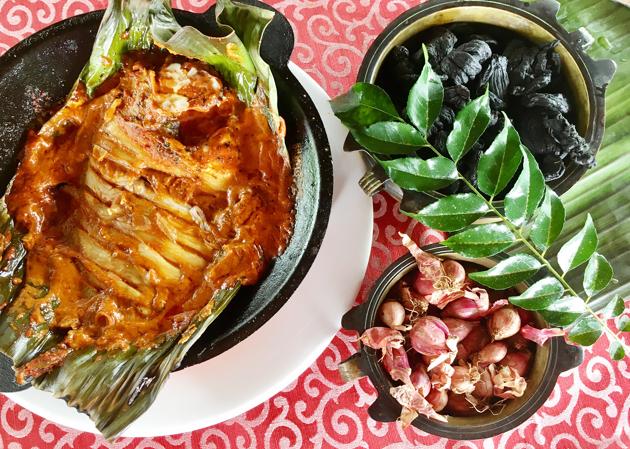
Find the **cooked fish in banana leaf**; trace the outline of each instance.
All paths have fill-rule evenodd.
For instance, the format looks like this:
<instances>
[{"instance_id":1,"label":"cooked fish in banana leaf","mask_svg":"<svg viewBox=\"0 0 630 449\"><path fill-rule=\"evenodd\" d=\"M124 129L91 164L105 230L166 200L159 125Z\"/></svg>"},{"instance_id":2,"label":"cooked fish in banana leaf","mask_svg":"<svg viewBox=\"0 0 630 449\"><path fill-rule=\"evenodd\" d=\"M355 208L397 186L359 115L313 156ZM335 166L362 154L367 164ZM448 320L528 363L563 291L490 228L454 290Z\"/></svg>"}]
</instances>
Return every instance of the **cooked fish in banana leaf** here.
<instances>
[{"instance_id":1,"label":"cooked fish in banana leaf","mask_svg":"<svg viewBox=\"0 0 630 449\"><path fill-rule=\"evenodd\" d=\"M271 260L285 250L293 230L293 177L284 142L284 123L277 110L275 85L269 68L259 55L260 39L274 12L222 0L217 4L217 21L227 32L222 38L207 37L192 27L181 27L175 20L168 0L112 0L101 24L92 55L63 107L38 131L29 136L18 170L0 206L2 269L0 277L0 350L13 360L17 382L31 382L34 387L48 391L90 416L104 436L112 439L150 406L169 373L177 366L188 349L227 305L240 286L259 282Z\"/></svg>"}]
</instances>

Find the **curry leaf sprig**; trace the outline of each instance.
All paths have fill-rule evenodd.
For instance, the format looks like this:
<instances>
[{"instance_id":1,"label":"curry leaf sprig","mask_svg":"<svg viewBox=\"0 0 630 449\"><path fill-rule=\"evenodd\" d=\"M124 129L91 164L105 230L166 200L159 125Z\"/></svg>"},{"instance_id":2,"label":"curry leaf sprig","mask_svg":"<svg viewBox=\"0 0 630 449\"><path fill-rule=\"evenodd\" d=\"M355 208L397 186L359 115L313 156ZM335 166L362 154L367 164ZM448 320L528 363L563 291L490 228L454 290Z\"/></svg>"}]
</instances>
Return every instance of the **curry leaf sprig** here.
<instances>
[{"instance_id":1,"label":"curry leaf sprig","mask_svg":"<svg viewBox=\"0 0 630 449\"><path fill-rule=\"evenodd\" d=\"M471 279L492 289L504 290L530 279L544 268L546 274L518 296L509 297L511 303L524 309L538 311L550 325L563 328L568 339L577 344L588 346L596 342L604 332L608 335L610 356L617 361L627 354L618 334L630 331L630 320L624 315L625 306L622 298L616 295L603 310L596 312L589 305L590 300L613 281L613 269L605 257L597 252L598 236L592 218L588 216L582 230L562 246L555 258L549 256L548 249L561 233L565 220L565 210L561 200L545 182L544 177L533 154L525 147L507 115L503 112L503 129L481 156L476 169L476 183L466 178L456 165L485 132L491 120L491 113L488 88L483 95L471 101L457 113L452 130L447 138L445 155L428 142L429 130L439 115L442 106L444 91L440 77L433 71L424 48L425 64L419 77L409 92L404 114L400 115L387 93L378 86L367 83L357 83L346 93L331 101L334 112L349 129L354 139L375 157L394 183L403 189L421 192L438 190L459 181L467 186L471 193L455 194L441 197L417 212L402 212L430 227L454 233L442 243L465 257L478 258L491 256L520 244L526 250L502 261L488 270L470 274ZM586 263L583 286L586 297L581 296L565 279L565 274ZM503 199L503 211L496 207L494 200L511 185ZM607 320L617 317L617 333L608 326ZM482 216L495 218L491 223L475 224Z\"/></svg>"}]
</instances>

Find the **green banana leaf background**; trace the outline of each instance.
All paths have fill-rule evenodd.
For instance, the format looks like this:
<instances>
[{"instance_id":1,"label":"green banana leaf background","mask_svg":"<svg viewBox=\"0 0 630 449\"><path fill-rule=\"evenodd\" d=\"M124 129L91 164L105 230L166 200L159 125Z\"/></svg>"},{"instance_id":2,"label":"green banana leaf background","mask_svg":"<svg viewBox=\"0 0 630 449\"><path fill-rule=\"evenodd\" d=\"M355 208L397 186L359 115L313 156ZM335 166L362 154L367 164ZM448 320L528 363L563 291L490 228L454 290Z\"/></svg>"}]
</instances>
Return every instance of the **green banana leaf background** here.
<instances>
[{"instance_id":1,"label":"green banana leaf background","mask_svg":"<svg viewBox=\"0 0 630 449\"><path fill-rule=\"evenodd\" d=\"M599 252L606 256L613 266L617 283L592 300L594 309L602 308L615 293L624 298L630 297L630 96L627 91L630 81L630 8L609 0L562 0L558 17L560 22L571 32L583 27L594 37L594 43L588 52L594 59L611 58L618 64L617 72L607 90L606 101L606 129L602 145L597 156L597 166L591 170L562 197L567 211L567 220L561 237L552 249L556 250L583 226L588 212L592 215L599 233ZM570 274L567 278L572 285L580 288L583 269Z\"/></svg>"}]
</instances>

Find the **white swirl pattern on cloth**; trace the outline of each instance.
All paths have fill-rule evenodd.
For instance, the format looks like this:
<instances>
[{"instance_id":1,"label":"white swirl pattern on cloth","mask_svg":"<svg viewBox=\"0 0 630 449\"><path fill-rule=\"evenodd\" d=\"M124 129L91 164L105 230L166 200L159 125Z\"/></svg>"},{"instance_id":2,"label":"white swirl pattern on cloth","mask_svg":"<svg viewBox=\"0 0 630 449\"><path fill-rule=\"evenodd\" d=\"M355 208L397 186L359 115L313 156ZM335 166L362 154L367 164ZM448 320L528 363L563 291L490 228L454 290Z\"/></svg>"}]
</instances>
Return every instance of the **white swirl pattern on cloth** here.
<instances>
[{"instance_id":1,"label":"white swirl pattern on cloth","mask_svg":"<svg viewBox=\"0 0 630 449\"><path fill-rule=\"evenodd\" d=\"M412 428L403 431L396 423L385 424L374 421L367 416L367 408L376 398L375 391L367 378L343 385L336 369L337 364L356 351L356 335L341 330L318 360L292 384L272 398L244 414L212 427L185 434L154 438L124 438L109 444L101 437L58 426L22 408L3 396L0 397L0 448L17 449L35 448L150 449L238 449L361 448L406 449L410 448L487 449L597 449L630 447L630 370L627 359L613 364L607 356L605 342L600 342L586 352L584 365L562 376L547 403L537 414L517 429L492 439L470 442L456 442L433 436ZM313 77L333 97L352 85L363 56L376 35L394 18L419 1L398 0L271 0L272 4L287 16L294 26L296 43L293 60ZM0 0L0 54L34 32L64 18L105 7L107 0ZM433 243L443 238L441 233L427 229L400 214L392 198L379 194L374 199L375 221L372 250L368 271L359 296L363 299L370 286L387 265L405 252L400 246L399 232L409 233L422 243ZM212 2L205 0L173 0L174 7L198 12L206 10Z\"/></svg>"}]
</instances>

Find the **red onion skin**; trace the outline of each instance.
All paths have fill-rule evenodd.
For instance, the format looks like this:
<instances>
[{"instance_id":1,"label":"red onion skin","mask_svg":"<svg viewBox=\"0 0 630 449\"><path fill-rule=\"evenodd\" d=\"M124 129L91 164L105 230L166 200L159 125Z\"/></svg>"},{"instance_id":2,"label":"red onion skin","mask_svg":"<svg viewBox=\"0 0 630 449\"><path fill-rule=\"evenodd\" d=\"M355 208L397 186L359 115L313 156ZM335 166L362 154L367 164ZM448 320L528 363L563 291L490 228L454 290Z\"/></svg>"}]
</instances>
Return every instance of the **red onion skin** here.
<instances>
[{"instance_id":1,"label":"red onion skin","mask_svg":"<svg viewBox=\"0 0 630 449\"><path fill-rule=\"evenodd\" d=\"M434 288L435 277L439 276L436 272L432 274L423 272L420 268L413 282L414 288L417 292L423 295L430 295L437 290ZM466 279L466 273L464 268L460 263L453 260L445 260L441 265L445 275L449 277L455 285L459 284L463 284Z\"/></svg>"},{"instance_id":2,"label":"red onion skin","mask_svg":"<svg viewBox=\"0 0 630 449\"><path fill-rule=\"evenodd\" d=\"M411 374L411 383L420 393L424 398L428 395L431 389L431 383L428 374L426 370L422 364L417 364Z\"/></svg>"},{"instance_id":3,"label":"red onion skin","mask_svg":"<svg viewBox=\"0 0 630 449\"><path fill-rule=\"evenodd\" d=\"M494 388L491 375L488 370L483 370L480 375L480 379L475 385L475 389L472 395L477 398L483 400L491 398L493 395Z\"/></svg>"},{"instance_id":4,"label":"red onion skin","mask_svg":"<svg viewBox=\"0 0 630 449\"><path fill-rule=\"evenodd\" d=\"M385 351L388 348L402 346L405 340L404 336L399 331L386 327L377 326L368 329L361 335L360 340L363 344L374 349L381 349Z\"/></svg>"},{"instance_id":5,"label":"red onion skin","mask_svg":"<svg viewBox=\"0 0 630 449\"><path fill-rule=\"evenodd\" d=\"M501 340L506 339L518 333L521 327L521 322L519 314L513 306L507 306L499 309L491 315L488 321L488 329L491 335L494 340Z\"/></svg>"},{"instance_id":6,"label":"red onion skin","mask_svg":"<svg viewBox=\"0 0 630 449\"><path fill-rule=\"evenodd\" d=\"M426 397L427 400L432 406L435 411L438 412L442 411L446 406L448 402L448 393L445 389L441 391L436 389L432 389Z\"/></svg>"},{"instance_id":7,"label":"red onion skin","mask_svg":"<svg viewBox=\"0 0 630 449\"><path fill-rule=\"evenodd\" d=\"M567 331L563 329L557 328L547 328L539 329L535 327L528 325L524 325L520 330L520 335L526 339L535 342L538 346L543 346L548 339L552 337L561 336L566 335Z\"/></svg>"},{"instance_id":8,"label":"red onion skin","mask_svg":"<svg viewBox=\"0 0 630 449\"><path fill-rule=\"evenodd\" d=\"M419 309L423 309L424 304L429 305L422 295L419 294L410 286L405 283L405 284L401 286L399 291L400 301L404 308L410 310Z\"/></svg>"},{"instance_id":9,"label":"red onion skin","mask_svg":"<svg viewBox=\"0 0 630 449\"><path fill-rule=\"evenodd\" d=\"M522 352L511 352L507 354L499 365L511 367L522 377L526 376L529 370L529 365L531 358L531 353L527 351Z\"/></svg>"},{"instance_id":10,"label":"red onion skin","mask_svg":"<svg viewBox=\"0 0 630 449\"><path fill-rule=\"evenodd\" d=\"M471 299L476 303L480 313L480 316L489 309L490 305L489 295L486 289L481 288L477 287L473 287L466 291L465 295Z\"/></svg>"},{"instance_id":11,"label":"red onion skin","mask_svg":"<svg viewBox=\"0 0 630 449\"><path fill-rule=\"evenodd\" d=\"M406 312L402 304L393 300L389 300L383 303L382 303L379 309L379 317L382 323L386 325L391 328L398 326L400 326L404 323Z\"/></svg>"},{"instance_id":12,"label":"red onion skin","mask_svg":"<svg viewBox=\"0 0 630 449\"><path fill-rule=\"evenodd\" d=\"M513 368L505 366L500 366L497 371L493 373L494 395L504 399L511 399L517 397L521 397L524 393L527 387L527 383L525 379L516 372Z\"/></svg>"},{"instance_id":13,"label":"red onion skin","mask_svg":"<svg viewBox=\"0 0 630 449\"><path fill-rule=\"evenodd\" d=\"M466 366L454 366L454 371L453 375L451 379L451 388L454 392L463 393L471 393L474 389L474 385L471 381L470 374L470 367Z\"/></svg>"},{"instance_id":14,"label":"red onion skin","mask_svg":"<svg viewBox=\"0 0 630 449\"><path fill-rule=\"evenodd\" d=\"M448 328L439 318L432 316L425 316L418 319L412 328L409 333L409 337L411 345L418 353L426 355L438 355L447 351L446 342L448 335Z\"/></svg>"},{"instance_id":15,"label":"red onion skin","mask_svg":"<svg viewBox=\"0 0 630 449\"><path fill-rule=\"evenodd\" d=\"M450 391L448 395L448 400L447 407L450 413L456 416L471 416L477 413L472 405L466 399L464 395L460 394L456 394Z\"/></svg>"},{"instance_id":16,"label":"red onion skin","mask_svg":"<svg viewBox=\"0 0 630 449\"><path fill-rule=\"evenodd\" d=\"M427 369L435 360L437 357L441 357L439 356L433 356L421 355L422 361L425 367L426 365Z\"/></svg>"},{"instance_id":17,"label":"red onion skin","mask_svg":"<svg viewBox=\"0 0 630 449\"><path fill-rule=\"evenodd\" d=\"M398 348L393 348L388 351L386 351L382 359L382 364L392 380L399 381L408 384L411 382L410 377L412 371L409 362L406 351L404 347L400 347Z\"/></svg>"},{"instance_id":18,"label":"red onion skin","mask_svg":"<svg viewBox=\"0 0 630 449\"><path fill-rule=\"evenodd\" d=\"M475 326L479 323L459 319L455 318L447 317L442 319L442 320L447 326L451 335L456 336L460 342L467 337Z\"/></svg>"},{"instance_id":19,"label":"red onion skin","mask_svg":"<svg viewBox=\"0 0 630 449\"><path fill-rule=\"evenodd\" d=\"M454 370L454 369L450 364L446 363L442 363L432 370L430 372L430 376L432 387L441 390L446 390L450 389L451 384L451 380Z\"/></svg>"},{"instance_id":20,"label":"red onion skin","mask_svg":"<svg viewBox=\"0 0 630 449\"><path fill-rule=\"evenodd\" d=\"M484 347L478 352L477 359L478 363L482 366L486 366L492 364L500 362L506 355L508 351L508 346L504 343L500 341L496 341L489 344Z\"/></svg>"}]
</instances>

